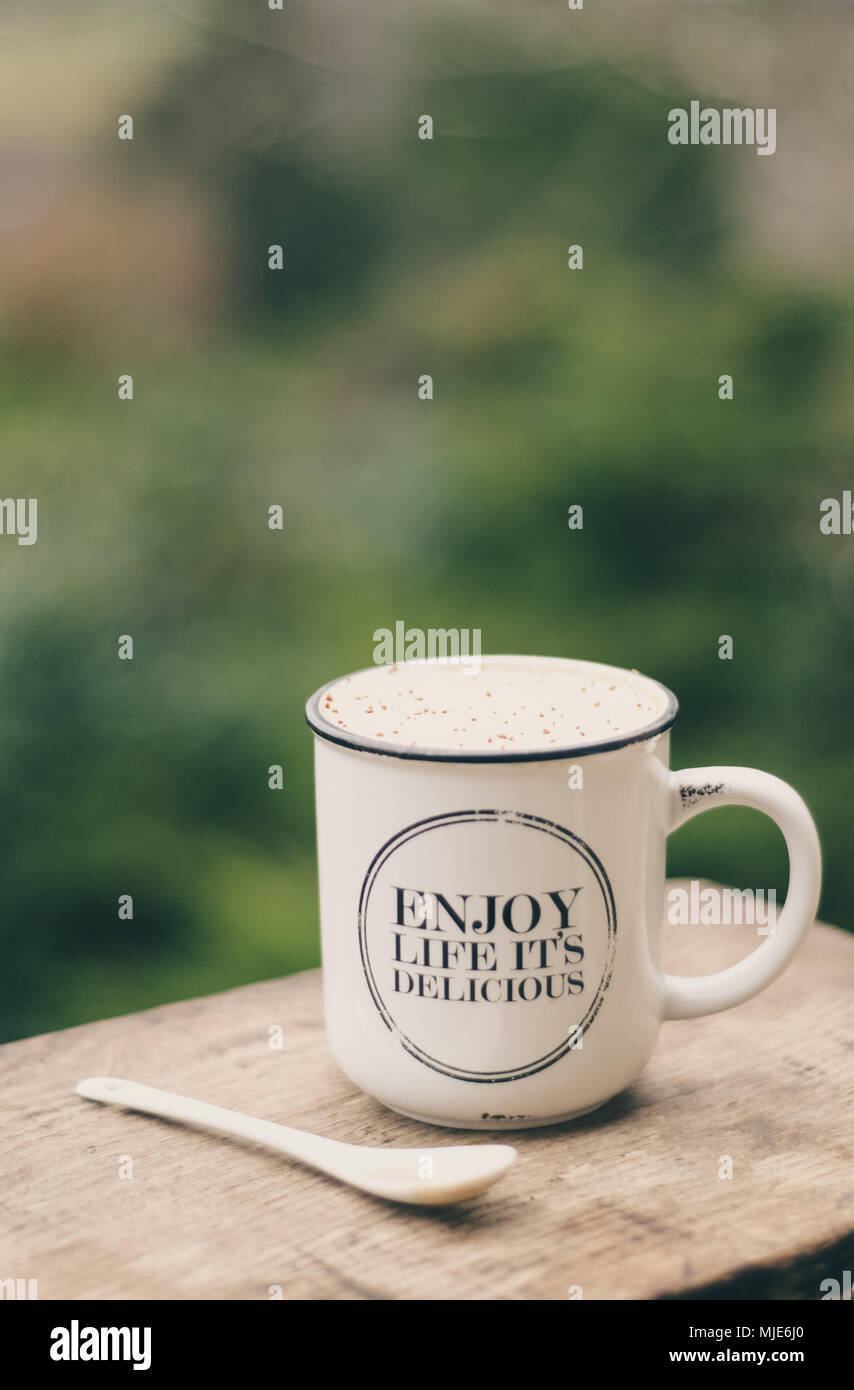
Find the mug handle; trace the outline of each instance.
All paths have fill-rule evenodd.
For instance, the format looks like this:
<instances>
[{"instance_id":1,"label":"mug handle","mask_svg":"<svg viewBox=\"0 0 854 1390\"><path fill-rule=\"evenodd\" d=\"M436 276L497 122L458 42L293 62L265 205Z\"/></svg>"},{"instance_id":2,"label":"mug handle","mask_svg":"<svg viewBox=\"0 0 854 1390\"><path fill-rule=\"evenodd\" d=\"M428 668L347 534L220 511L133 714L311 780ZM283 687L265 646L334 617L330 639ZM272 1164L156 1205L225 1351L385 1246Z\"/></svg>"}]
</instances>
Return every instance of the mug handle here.
<instances>
[{"instance_id":1,"label":"mug handle","mask_svg":"<svg viewBox=\"0 0 854 1390\"><path fill-rule=\"evenodd\" d=\"M663 1018L668 1021L716 1013L742 1003L768 985L782 972L814 921L819 902L821 879L821 852L815 824L803 800L787 783L768 773L744 767L703 767L670 772L669 834L705 810L724 805L740 805L760 810L774 820L784 835L789 857L789 885L785 905L770 936L746 958L722 971L703 976L686 977L663 974Z\"/></svg>"}]
</instances>

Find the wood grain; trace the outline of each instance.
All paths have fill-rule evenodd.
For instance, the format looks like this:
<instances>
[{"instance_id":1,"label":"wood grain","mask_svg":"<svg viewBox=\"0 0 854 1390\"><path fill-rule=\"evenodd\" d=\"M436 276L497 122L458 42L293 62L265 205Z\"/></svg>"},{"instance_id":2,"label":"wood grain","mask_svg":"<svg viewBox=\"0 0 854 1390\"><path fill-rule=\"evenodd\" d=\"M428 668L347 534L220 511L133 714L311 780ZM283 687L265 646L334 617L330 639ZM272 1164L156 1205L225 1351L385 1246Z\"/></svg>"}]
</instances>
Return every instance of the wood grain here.
<instances>
[{"instance_id":1,"label":"wood grain","mask_svg":"<svg viewBox=\"0 0 854 1390\"><path fill-rule=\"evenodd\" d=\"M496 1189L467 1205L445 1210L405 1209L368 1198L274 1155L151 1119L85 1102L72 1090L78 1078L96 1073L129 1077L350 1141L419 1145L461 1137L402 1119L360 1093L336 1070L324 1039L319 972L314 971L0 1047L0 1278L37 1278L39 1298L267 1299L280 1288L285 1299L567 1299L576 1285L588 1300L712 1294L818 1297L821 1278L838 1277L854 1252L854 1185L851 1180L854 1037L854 938L819 925L789 970L759 998L724 1015L664 1025L658 1052L638 1083L600 1112L567 1126L515 1134L521 1160ZM755 933L744 927L669 928L666 965L681 974L717 969L754 947ZM283 1027L282 1050L269 1049L268 1029ZM731 1181L718 1176L722 1154L734 1161ZM121 1179L120 1164L131 1158L134 1177Z\"/></svg>"}]
</instances>

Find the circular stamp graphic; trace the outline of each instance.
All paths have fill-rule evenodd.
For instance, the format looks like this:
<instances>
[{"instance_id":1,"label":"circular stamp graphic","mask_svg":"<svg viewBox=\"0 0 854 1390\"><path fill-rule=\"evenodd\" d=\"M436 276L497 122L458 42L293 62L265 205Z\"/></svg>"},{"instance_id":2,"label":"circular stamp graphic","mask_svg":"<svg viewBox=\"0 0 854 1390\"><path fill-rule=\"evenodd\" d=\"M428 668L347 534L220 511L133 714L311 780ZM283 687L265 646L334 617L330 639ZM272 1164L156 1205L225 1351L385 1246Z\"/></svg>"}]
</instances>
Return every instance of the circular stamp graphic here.
<instances>
[{"instance_id":1,"label":"circular stamp graphic","mask_svg":"<svg viewBox=\"0 0 854 1390\"><path fill-rule=\"evenodd\" d=\"M597 1016L611 979L617 926L613 892L603 865L592 849L574 832L541 817L507 810L466 810L427 818L403 828L380 848L366 872L360 895L358 927L362 962L371 998L388 1028L408 1052L429 1068L463 1081L493 1083L517 1080L543 1070L577 1047Z\"/></svg>"}]
</instances>

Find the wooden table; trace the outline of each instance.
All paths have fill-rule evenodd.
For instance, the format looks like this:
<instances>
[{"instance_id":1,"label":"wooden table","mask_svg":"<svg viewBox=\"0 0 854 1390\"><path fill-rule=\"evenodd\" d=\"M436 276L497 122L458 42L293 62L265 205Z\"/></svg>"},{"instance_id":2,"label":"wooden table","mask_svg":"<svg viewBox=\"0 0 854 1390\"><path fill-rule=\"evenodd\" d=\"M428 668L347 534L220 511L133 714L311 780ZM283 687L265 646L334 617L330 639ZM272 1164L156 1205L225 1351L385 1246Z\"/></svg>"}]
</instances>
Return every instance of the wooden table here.
<instances>
[{"instance_id":1,"label":"wooden table","mask_svg":"<svg viewBox=\"0 0 854 1390\"><path fill-rule=\"evenodd\" d=\"M272 1154L82 1100L72 1090L77 1080L92 1073L125 1076L351 1141L421 1146L456 1136L400 1118L353 1088L331 1061L324 1032L317 970L0 1047L0 1278L37 1278L39 1299L569 1299L646 1299L660 1297L821 1297L820 1282L854 1268L854 1182L852 1178L852 1098L854 1094L854 938L819 925L787 973L758 999L720 1016L665 1025L658 1052L639 1083L598 1113L567 1126L516 1133L520 1162L495 1189L463 1207L407 1210L359 1194ZM756 944L754 928L669 928L666 965L681 974L721 968ZM269 1029L282 1027L282 1049L269 1048Z\"/></svg>"}]
</instances>

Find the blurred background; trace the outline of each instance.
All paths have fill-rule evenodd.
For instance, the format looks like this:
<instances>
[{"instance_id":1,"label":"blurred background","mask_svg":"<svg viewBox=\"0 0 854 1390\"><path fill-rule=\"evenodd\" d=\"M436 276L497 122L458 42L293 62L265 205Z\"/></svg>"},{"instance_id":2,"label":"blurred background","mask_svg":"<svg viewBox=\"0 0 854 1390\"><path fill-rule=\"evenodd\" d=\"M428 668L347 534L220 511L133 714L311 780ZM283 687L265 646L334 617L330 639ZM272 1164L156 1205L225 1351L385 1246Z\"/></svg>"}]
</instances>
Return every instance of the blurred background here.
<instances>
[{"instance_id":1,"label":"blurred background","mask_svg":"<svg viewBox=\"0 0 854 1390\"><path fill-rule=\"evenodd\" d=\"M673 764L749 763L793 781L815 812L827 860L823 918L850 926L854 675L854 538L820 533L820 502L851 487L854 205L851 78L854 20L849 4L597 2L576 13L557 0L306 3L110 0L1 0L0 18L0 390L3 496L39 498L38 544L0 537L1 1038L5 1040L293 971L318 962L311 744L302 704L322 681L371 662L374 629L393 626L481 628L485 650L579 656L637 668L671 685L681 700ZM757 814L728 809L692 822L671 841L669 872L786 892L786 859L780 834ZM777 107L777 152L670 146L666 112L695 98L709 104ZM119 635L134 636L134 661L117 660ZM267 247L284 245L284 270L268 270ZM567 269L568 245L583 245L583 271ZM418 376L433 375L435 399L418 400ZM268 790L267 768L283 765L284 791ZM134 401L118 400L120 374L133 374ZM584 531L567 529L570 505L584 506ZM718 400L720 374L734 376L734 400ZM133 895L134 920L118 920L119 895ZM421 114L434 118L433 142L417 139ZM134 117L134 141L116 138L123 114ZM284 507L283 530L267 528L270 505ZM718 659L720 635L732 636L734 660Z\"/></svg>"}]
</instances>

